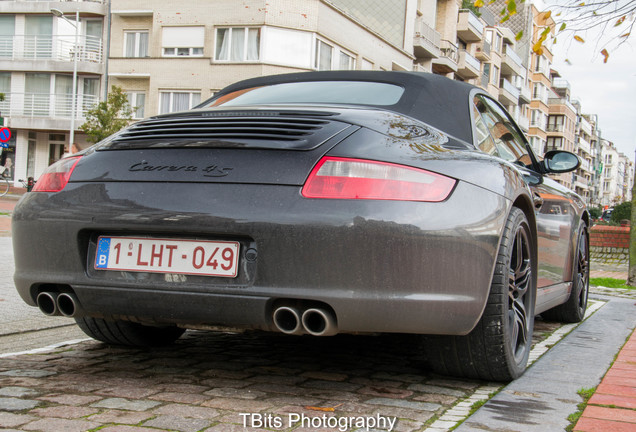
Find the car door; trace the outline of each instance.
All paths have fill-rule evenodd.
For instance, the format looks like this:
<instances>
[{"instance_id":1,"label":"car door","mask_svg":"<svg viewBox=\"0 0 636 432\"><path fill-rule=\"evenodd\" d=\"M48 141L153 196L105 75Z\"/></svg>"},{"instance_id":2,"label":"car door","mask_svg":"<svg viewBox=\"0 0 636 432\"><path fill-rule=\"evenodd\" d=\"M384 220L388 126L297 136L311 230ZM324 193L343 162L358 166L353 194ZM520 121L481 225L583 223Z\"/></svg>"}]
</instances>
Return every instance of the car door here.
<instances>
[{"instance_id":1,"label":"car door","mask_svg":"<svg viewBox=\"0 0 636 432\"><path fill-rule=\"evenodd\" d=\"M538 290L561 290L564 282L570 279L571 256L570 249L571 228L577 215L571 195L568 190L553 180L538 173L538 167L525 138L507 112L488 96L477 94L473 100L477 144L481 150L506 160L516 165L530 179L537 179L528 181L534 199L538 236Z\"/></svg>"}]
</instances>

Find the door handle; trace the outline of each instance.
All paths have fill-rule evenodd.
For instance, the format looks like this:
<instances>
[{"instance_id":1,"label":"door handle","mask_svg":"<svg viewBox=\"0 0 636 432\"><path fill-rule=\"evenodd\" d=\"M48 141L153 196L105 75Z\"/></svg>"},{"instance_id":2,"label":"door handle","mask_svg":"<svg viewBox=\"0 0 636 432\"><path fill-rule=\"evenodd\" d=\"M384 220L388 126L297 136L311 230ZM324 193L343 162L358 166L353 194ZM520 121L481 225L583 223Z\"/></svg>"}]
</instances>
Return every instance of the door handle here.
<instances>
[{"instance_id":1,"label":"door handle","mask_svg":"<svg viewBox=\"0 0 636 432\"><path fill-rule=\"evenodd\" d=\"M533 196L533 200L535 208L536 209L540 209L544 202L543 198L537 193L534 193Z\"/></svg>"}]
</instances>

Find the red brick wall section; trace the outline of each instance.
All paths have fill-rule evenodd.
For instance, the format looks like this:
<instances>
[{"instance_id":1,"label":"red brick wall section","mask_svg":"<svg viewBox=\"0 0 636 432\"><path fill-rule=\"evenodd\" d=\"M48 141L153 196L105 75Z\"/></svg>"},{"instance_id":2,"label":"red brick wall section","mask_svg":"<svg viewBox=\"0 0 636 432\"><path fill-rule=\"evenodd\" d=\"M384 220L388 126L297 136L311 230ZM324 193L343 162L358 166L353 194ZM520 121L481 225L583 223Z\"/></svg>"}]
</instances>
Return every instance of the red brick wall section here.
<instances>
[{"instance_id":1,"label":"red brick wall section","mask_svg":"<svg viewBox=\"0 0 636 432\"><path fill-rule=\"evenodd\" d=\"M630 238L630 227L622 227L610 226L594 225L590 231L590 247L613 248L629 248Z\"/></svg>"}]
</instances>

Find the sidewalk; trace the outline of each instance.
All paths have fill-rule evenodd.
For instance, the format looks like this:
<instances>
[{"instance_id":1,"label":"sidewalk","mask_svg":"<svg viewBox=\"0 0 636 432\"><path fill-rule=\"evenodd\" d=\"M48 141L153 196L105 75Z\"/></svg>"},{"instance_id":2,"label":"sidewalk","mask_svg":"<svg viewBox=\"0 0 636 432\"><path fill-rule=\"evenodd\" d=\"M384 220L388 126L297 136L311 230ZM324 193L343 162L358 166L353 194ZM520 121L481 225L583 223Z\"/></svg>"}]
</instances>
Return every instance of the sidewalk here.
<instances>
[{"instance_id":1,"label":"sidewalk","mask_svg":"<svg viewBox=\"0 0 636 432\"><path fill-rule=\"evenodd\" d=\"M592 397L573 431L587 432L608 431L619 432L636 431L636 332L634 332L619 354L616 360L605 376Z\"/></svg>"}]
</instances>

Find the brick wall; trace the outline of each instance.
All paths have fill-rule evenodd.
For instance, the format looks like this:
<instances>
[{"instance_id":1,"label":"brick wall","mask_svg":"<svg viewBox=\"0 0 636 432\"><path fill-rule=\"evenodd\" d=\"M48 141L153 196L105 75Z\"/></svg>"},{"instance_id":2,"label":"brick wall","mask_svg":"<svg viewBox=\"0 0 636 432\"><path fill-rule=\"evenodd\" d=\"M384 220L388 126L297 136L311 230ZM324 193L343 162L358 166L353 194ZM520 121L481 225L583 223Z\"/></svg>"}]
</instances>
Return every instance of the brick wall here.
<instances>
[{"instance_id":1,"label":"brick wall","mask_svg":"<svg viewBox=\"0 0 636 432\"><path fill-rule=\"evenodd\" d=\"M593 261L598 261L609 264L624 264L629 262L630 227L620 227L596 225L591 228L590 233L590 256Z\"/></svg>"}]
</instances>

